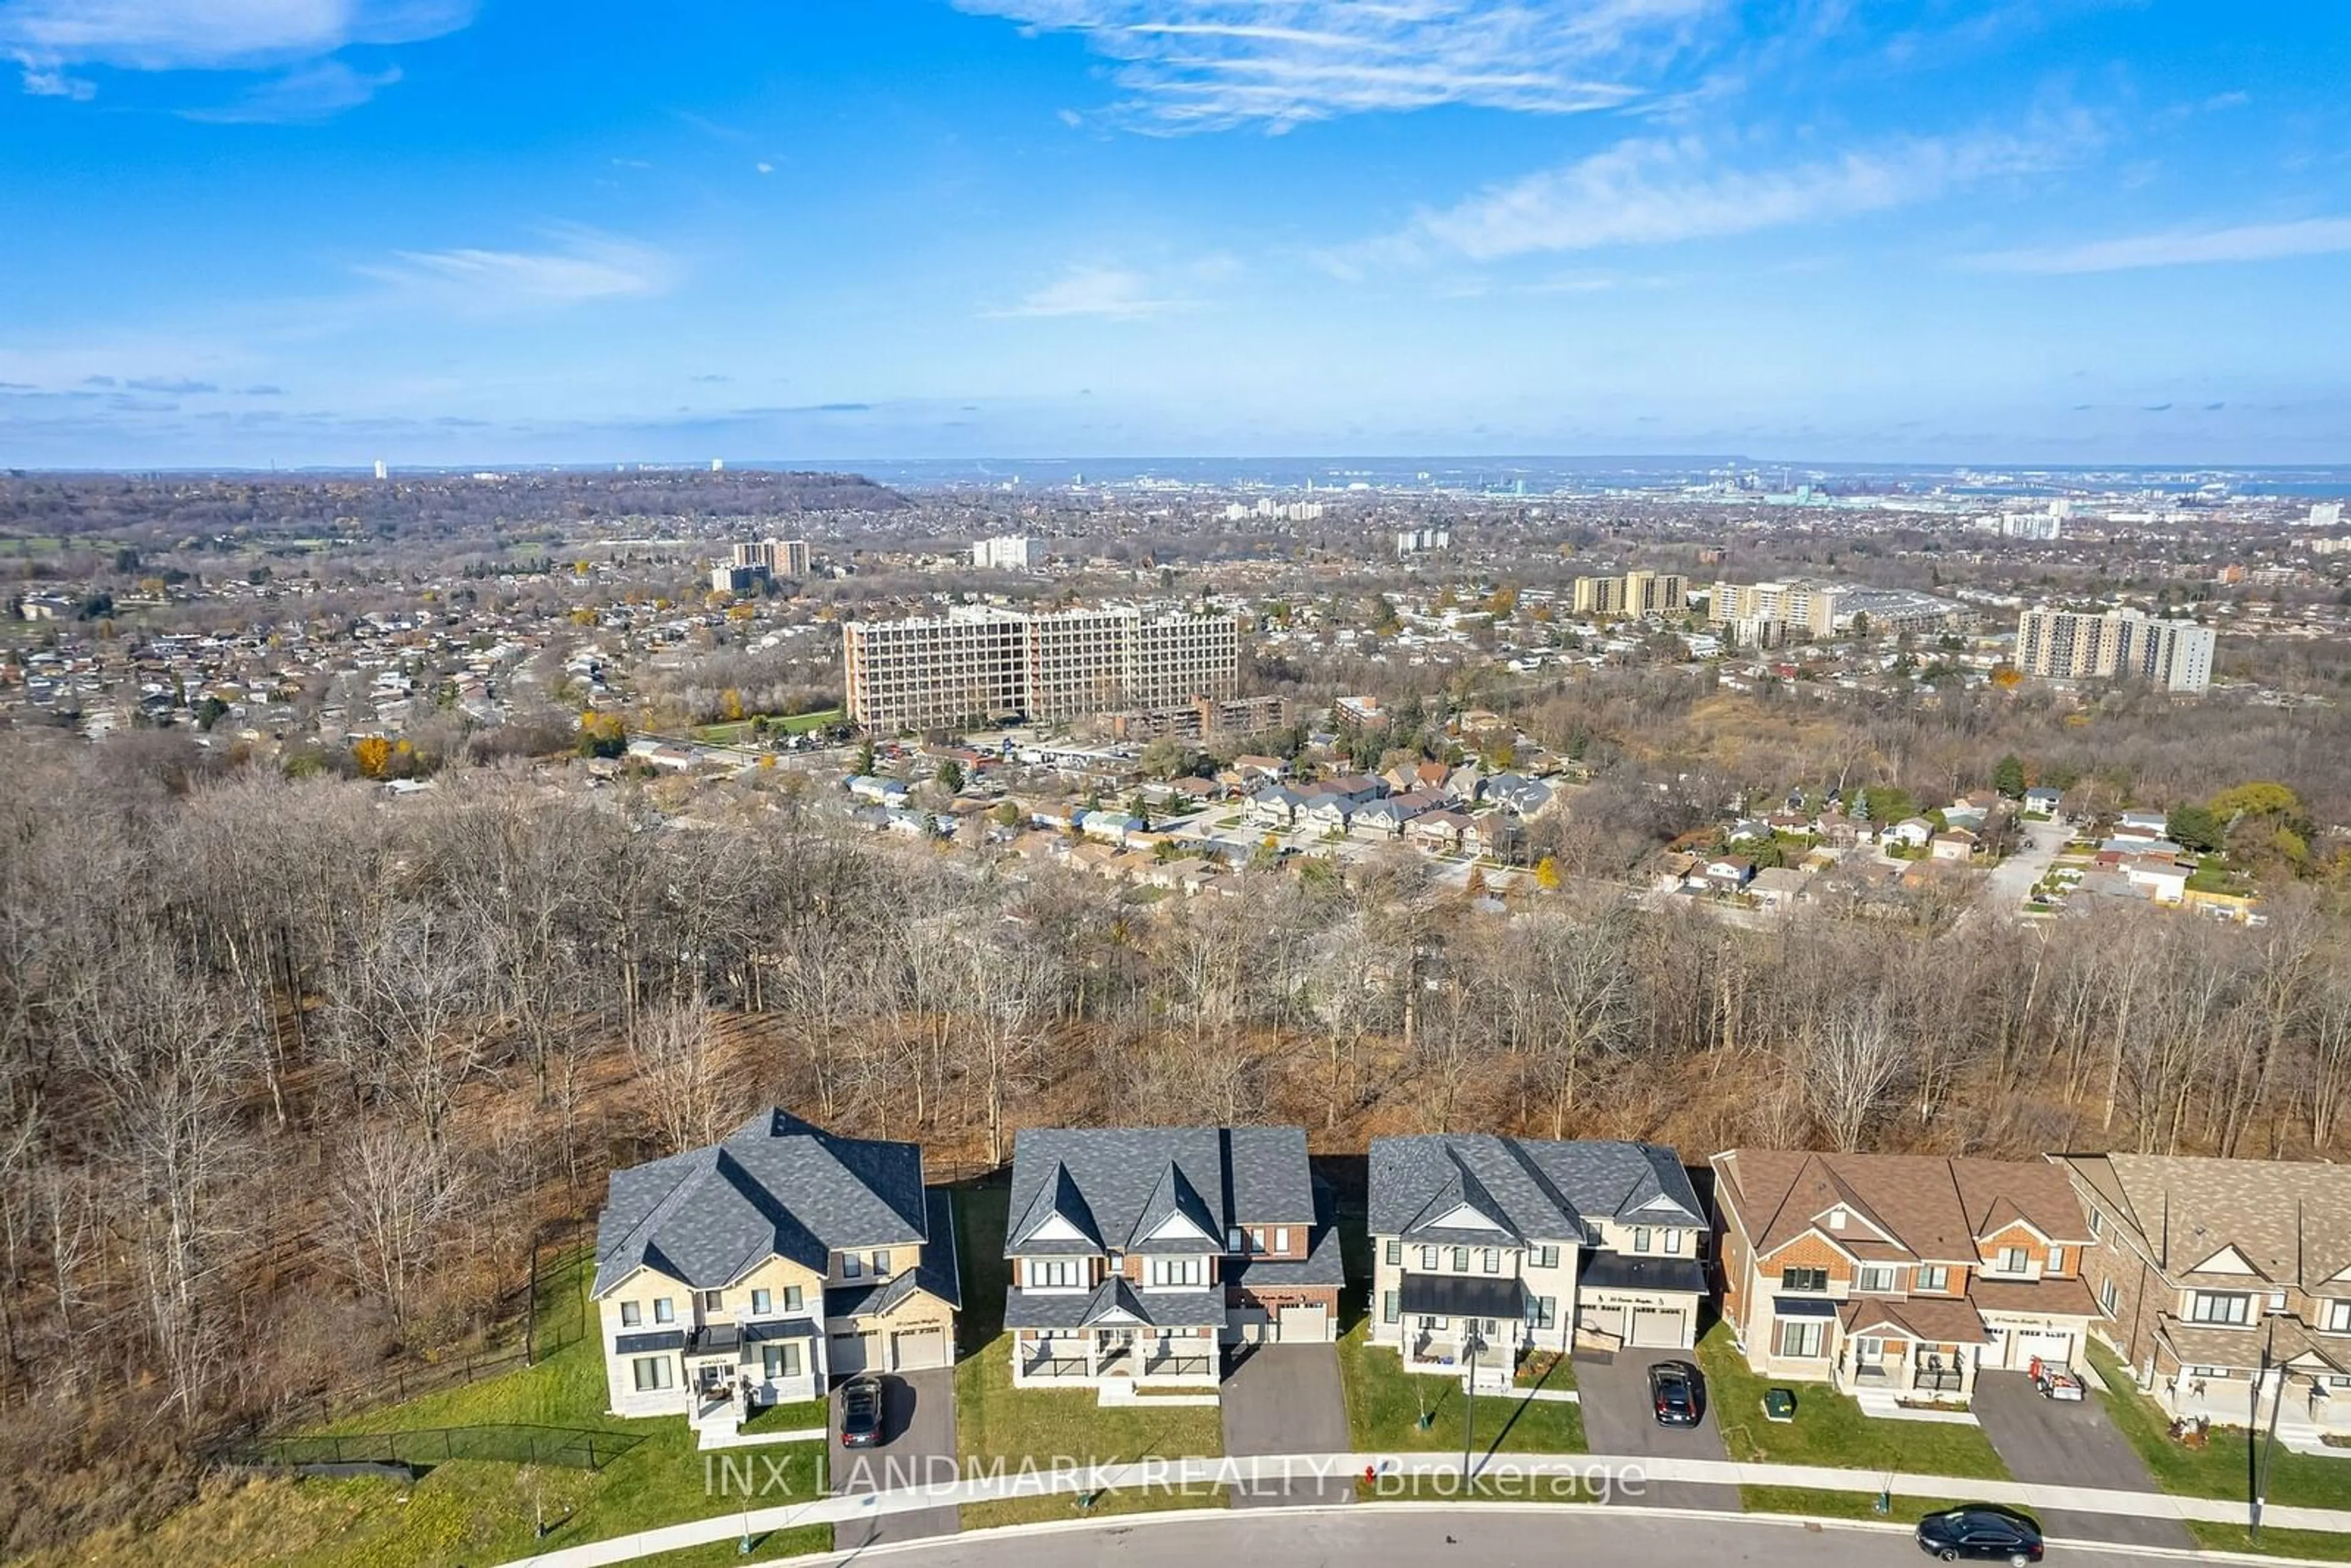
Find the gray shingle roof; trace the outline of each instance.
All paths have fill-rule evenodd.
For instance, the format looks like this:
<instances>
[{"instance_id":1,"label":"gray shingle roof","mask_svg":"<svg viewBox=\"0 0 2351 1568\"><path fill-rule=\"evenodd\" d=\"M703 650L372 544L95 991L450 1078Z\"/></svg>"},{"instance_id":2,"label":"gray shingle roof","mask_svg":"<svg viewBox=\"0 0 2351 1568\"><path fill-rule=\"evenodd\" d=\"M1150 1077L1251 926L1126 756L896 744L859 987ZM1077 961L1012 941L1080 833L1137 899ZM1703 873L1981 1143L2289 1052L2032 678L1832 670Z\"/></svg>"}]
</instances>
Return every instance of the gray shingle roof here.
<instances>
[{"instance_id":1,"label":"gray shingle roof","mask_svg":"<svg viewBox=\"0 0 2351 1568\"><path fill-rule=\"evenodd\" d=\"M1524 1140L1489 1134L1434 1134L1374 1140L1370 1155L1368 1226L1373 1234L1458 1239L1440 1223L1464 1205L1488 1216L1521 1240L1580 1240L1587 1220L1607 1219L1698 1228L1704 1223L1696 1193L1673 1151L1635 1142Z\"/></svg>"},{"instance_id":2,"label":"gray shingle roof","mask_svg":"<svg viewBox=\"0 0 2351 1568\"><path fill-rule=\"evenodd\" d=\"M778 1108L754 1117L718 1144L613 1173L598 1229L595 1293L601 1294L643 1265L696 1289L721 1288L770 1256L781 1256L822 1271L832 1251L924 1243L929 1232L920 1148L912 1144L846 1138L825 1132Z\"/></svg>"},{"instance_id":3,"label":"gray shingle roof","mask_svg":"<svg viewBox=\"0 0 2351 1568\"><path fill-rule=\"evenodd\" d=\"M1020 1218L1007 1232L1006 1257L1120 1250L1165 1250L1144 1244L1151 1232L1172 1213L1183 1213L1208 1235L1213 1249L1222 1251L1228 1228L1236 1226L1313 1223L1314 1201L1303 1129L1292 1126L1229 1128L1030 1129L1018 1134L1008 1211ZM1035 1232L1057 1212L1093 1241L1082 1244L1040 1239Z\"/></svg>"}]
</instances>

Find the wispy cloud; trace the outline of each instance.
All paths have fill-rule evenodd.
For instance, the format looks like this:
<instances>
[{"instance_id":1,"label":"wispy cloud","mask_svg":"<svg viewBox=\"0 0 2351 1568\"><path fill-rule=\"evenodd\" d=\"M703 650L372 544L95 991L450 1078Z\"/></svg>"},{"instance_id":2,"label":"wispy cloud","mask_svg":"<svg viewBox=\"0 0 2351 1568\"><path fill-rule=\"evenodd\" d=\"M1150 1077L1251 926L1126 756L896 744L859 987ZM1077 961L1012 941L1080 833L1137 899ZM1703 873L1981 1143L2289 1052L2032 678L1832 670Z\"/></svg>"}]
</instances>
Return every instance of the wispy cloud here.
<instances>
[{"instance_id":1,"label":"wispy cloud","mask_svg":"<svg viewBox=\"0 0 2351 1568\"><path fill-rule=\"evenodd\" d=\"M32 68L86 62L143 70L267 68L317 59L351 44L396 44L434 37L462 28L473 19L473 0L12 0L0 6L0 50L17 56Z\"/></svg>"},{"instance_id":2,"label":"wispy cloud","mask_svg":"<svg viewBox=\"0 0 2351 1568\"><path fill-rule=\"evenodd\" d=\"M2082 274L2182 266L2251 262L2351 252L2351 218L2317 218L2287 223L2202 229L2179 229L2064 246L1991 253L1971 258L1975 265L1992 270L2040 274Z\"/></svg>"},{"instance_id":3,"label":"wispy cloud","mask_svg":"<svg viewBox=\"0 0 2351 1568\"><path fill-rule=\"evenodd\" d=\"M1131 96L1119 109L1138 128L1177 131L1261 124L1274 130L1355 113L1414 110L1455 103L1524 112L1565 113L1616 107L1645 95L1646 78L1692 44L1700 21L1728 8L1727 0L954 0L961 9L1015 20L1039 30L1081 33L1095 51L1119 62L1115 78Z\"/></svg>"},{"instance_id":4,"label":"wispy cloud","mask_svg":"<svg viewBox=\"0 0 2351 1568\"><path fill-rule=\"evenodd\" d=\"M1911 205L1983 181L2050 172L2074 161L2095 137L2085 121L2074 120L2043 134L1925 138L1776 168L1727 165L1699 139L1635 139L1570 164L1489 187L1448 208L1423 213L1401 232L1336 260L1340 270L1373 256L1412 260L1447 253L1486 262L1525 255L1682 242L1823 222Z\"/></svg>"},{"instance_id":5,"label":"wispy cloud","mask_svg":"<svg viewBox=\"0 0 2351 1568\"><path fill-rule=\"evenodd\" d=\"M1040 318L1087 317L1113 319L1142 319L1195 308L1196 301L1167 296L1144 274L1117 267L1073 266L1057 280L1030 293L1014 307L986 312L989 316Z\"/></svg>"},{"instance_id":6,"label":"wispy cloud","mask_svg":"<svg viewBox=\"0 0 2351 1568\"><path fill-rule=\"evenodd\" d=\"M234 102L216 107L182 110L183 118L212 123L306 123L319 120L371 100L378 91L402 79L397 67L374 73L360 72L340 60L330 59L297 68L257 85Z\"/></svg>"},{"instance_id":7,"label":"wispy cloud","mask_svg":"<svg viewBox=\"0 0 2351 1568\"><path fill-rule=\"evenodd\" d=\"M403 293L467 313L493 314L659 294L673 283L678 268L671 256L651 246L584 230L559 230L557 248L531 251L472 248L398 252L390 262L363 267L357 270Z\"/></svg>"}]
</instances>

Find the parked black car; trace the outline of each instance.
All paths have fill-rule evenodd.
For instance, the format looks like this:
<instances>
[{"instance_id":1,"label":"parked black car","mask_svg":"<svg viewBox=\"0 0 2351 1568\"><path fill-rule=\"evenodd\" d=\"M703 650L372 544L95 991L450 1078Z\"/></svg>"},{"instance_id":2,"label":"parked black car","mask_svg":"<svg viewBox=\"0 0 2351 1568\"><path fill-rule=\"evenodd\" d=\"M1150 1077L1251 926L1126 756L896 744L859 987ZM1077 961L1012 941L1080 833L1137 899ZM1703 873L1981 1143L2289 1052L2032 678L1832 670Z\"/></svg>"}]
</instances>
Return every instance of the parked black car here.
<instances>
[{"instance_id":1,"label":"parked black car","mask_svg":"<svg viewBox=\"0 0 2351 1568\"><path fill-rule=\"evenodd\" d=\"M882 1442L885 1402L883 1382L878 1375L867 1375L853 1378L842 1388L841 1401L840 1441L842 1448L873 1448Z\"/></svg>"},{"instance_id":2,"label":"parked black car","mask_svg":"<svg viewBox=\"0 0 2351 1568\"><path fill-rule=\"evenodd\" d=\"M1699 1425L1705 1408L1701 1375L1696 1366L1687 1362L1672 1361L1652 1364L1648 1375L1654 1416L1658 1425L1687 1427Z\"/></svg>"},{"instance_id":3,"label":"parked black car","mask_svg":"<svg viewBox=\"0 0 2351 1568\"><path fill-rule=\"evenodd\" d=\"M1975 1561L2003 1562L2019 1568L2042 1561L2044 1549L2041 1531L2032 1519L1994 1505L1969 1505L1926 1516L1917 1523L1916 1539L1922 1551L1945 1562Z\"/></svg>"}]
</instances>

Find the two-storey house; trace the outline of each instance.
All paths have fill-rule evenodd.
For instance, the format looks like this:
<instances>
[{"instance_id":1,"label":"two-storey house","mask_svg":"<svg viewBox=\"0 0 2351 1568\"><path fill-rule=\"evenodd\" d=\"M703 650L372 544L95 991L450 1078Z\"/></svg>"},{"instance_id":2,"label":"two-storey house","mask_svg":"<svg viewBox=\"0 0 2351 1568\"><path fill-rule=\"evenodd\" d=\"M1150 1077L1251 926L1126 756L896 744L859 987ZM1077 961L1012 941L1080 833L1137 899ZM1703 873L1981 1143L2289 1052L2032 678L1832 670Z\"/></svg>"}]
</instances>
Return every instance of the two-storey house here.
<instances>
[{"instance_id":1,"label":"two-storey house","mask_svg":"<svg viewBox=\"0 0 2351 1568\"><path fill-rule=\"evenodd\" d=\"M1005 1251L1008 1267L1006 1325L1010 1333L1017 1385L1065 1386L1114 1383L1216 1385L1222 1375L1222 1346L1247 1341L1327 1342L1334 1337L1342 1269L1338 1240L1311 1175L1304 1131L1299 1127L1024 1130L1016 1140Z\"/></svg>"},{"instance_id":2,"label":"two-storey house","mask_svg":"<svg viewBox=\"0 0 2351 1568\"><path fill-rule=\"evenodd\" d=\"M1700 1259L1707 1224L1687 1173L1672 1150L1630 1142L1528 1140L1489 1134L1437 1134L1374 1140L1370 1153L1368 1221L1374 1253L1372 1343L1396 1349L1406 1370L1507 1384L1519 1357L1531 1348L1566 1353L1577 1343L1685 1350L1693 1343L1707 1282Z\"/></svg>"},{"instance_id":3,"label":"two-storey house","mask_svg":"<svg viewBox=\"0 0 2351 1568\"><path fill-rule=\"evenodd\" d=\"M2099 1333L2171 1414L2239 1426L2276 1424L2288 1436L2351 1433L2351 1170L2335 1165L2116 1154L2055 1157L2078 1195L2095 1240L2086 1258L2087 1278L2105 1314Z\"/></svg>"},{"instance_id":4,"label":"two-storey house","mask_svg":"<svg viewBox=\"0 0 2351 1568\"><path fill-rule=\"evenodd\" d=\"M868 1370L908 1370L951 1365L959 1290L951 1211L946 1191L926 1189L918 1145L835 1136L778 1109L768 1110L713 1145L614 1172L598 1228L594 1287L612 1413L627 1416L682 1413L698 1428L731 1427L756 1406L821 1396L832 1379Z\"/></svg>"},{"instance_id":5,"label":"two-storey house","mask_svg":"<svg viewBox=\"0 0 2351 1568\"><path fill-rule=\"evenodd\" d=\"M1823 1381L1865 1398L1971 1401L1979 1371L2028 1370L2033 1360L2079 1369L2085 1337L2099 1311L2080 1273L2090 1235L2070 1186L2044 1163L1900 1155L1838 1155L1748 1149L1713 1156L1722 1312L1751 1366L1767 1375Z\"/></svg>"}]
</instances>

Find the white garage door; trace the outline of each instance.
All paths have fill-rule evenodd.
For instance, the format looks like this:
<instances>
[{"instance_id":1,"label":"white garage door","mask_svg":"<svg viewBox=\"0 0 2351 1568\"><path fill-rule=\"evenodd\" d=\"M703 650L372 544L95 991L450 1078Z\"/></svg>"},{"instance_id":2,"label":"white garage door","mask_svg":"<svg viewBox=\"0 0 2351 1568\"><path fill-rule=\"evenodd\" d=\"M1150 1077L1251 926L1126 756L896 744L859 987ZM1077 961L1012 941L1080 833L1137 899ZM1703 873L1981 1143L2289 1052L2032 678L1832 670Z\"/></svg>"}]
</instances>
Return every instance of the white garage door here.
<instances>
[{"instance_id":1,"label":"white garage door","mask_svg":"<svg viewBox=\"0 0 2351 1568\"><path fill-rule=\"evenodd\" d=\"M1630 1314L1631 1327L1630 1344L1645 1347L1685 1348L1688 1341L1684 1329L1685 1316L1681 1312L1653 1308L1635 1308Z\"/></svg>"},{"instance_id":2,"label":"white garage door","mask_svg":"<svg viewBox=\"0 0 2351 1568\"><path fill-rule=\"evenodd\" d=\"M849 1333L830 1335L828 1349L828 1370L832 1377L849 1376L866 1371L871 1364L878 1336Z\"/></svg>"},{"instance_id":3,"label":"white garage door","mask_svg":"<svg viewBox=\"0 0 2351 1568\"><path fill-rule=\"evenodd\" d=\"M1582 1314L1584 1328L1589 1332L1622 1343L1625 1329L1625 1315L1622 1307L1611 1305L1586 1308Z\"/></svg>"},{"instance_id":4,"label":"white garage door","mask_svg":"<svg viewBox=\"0 0 2351 1568\"><path fill-rule=\"evenodd\" d=\"M1322 1304L1300 1304L1282 1307L1280 1311L1276 1338L1281 1343L1324 1343L1330 1340L1328 1309Z\"/></svg>"},{"instance_id":5,"label":"white garage door","mask_svg":"<svg viewBox=\"0 0 2351 1568\"><path fill-rule=\"evenodd\" d=\"M897 1331L891 1334L892 1364L894 1370L920 1370L946 1366L951 1362L946 1351L946 1337L940 1326L934 1326Z\"/></svg>"},{"instance_id":6,"label":"white garage door","mask_svg":"<svg viewBox=\"0 0 2351 1568\"><path fill-rule=\"evenodd\" d=\"M2018 1329L2009 1334L2010 1358L2008 1364L2013 1370L2028 1370L2035 1357L2060 1365L2070 1365L2074 1337L2070 1333Z\"/></svg>"}]
</instances>

